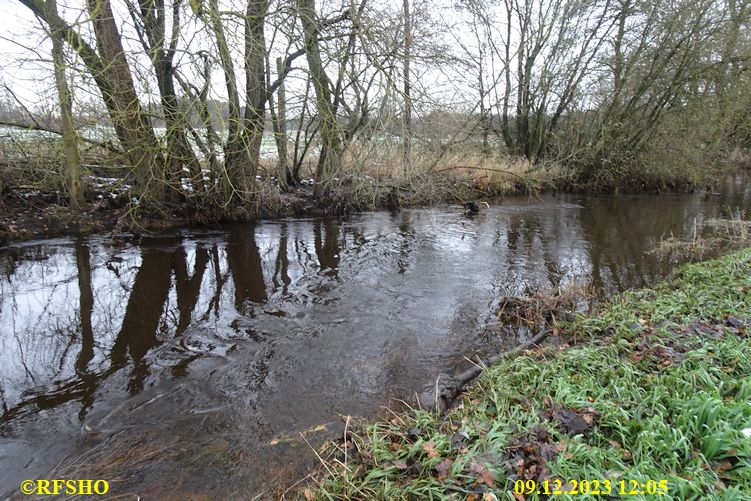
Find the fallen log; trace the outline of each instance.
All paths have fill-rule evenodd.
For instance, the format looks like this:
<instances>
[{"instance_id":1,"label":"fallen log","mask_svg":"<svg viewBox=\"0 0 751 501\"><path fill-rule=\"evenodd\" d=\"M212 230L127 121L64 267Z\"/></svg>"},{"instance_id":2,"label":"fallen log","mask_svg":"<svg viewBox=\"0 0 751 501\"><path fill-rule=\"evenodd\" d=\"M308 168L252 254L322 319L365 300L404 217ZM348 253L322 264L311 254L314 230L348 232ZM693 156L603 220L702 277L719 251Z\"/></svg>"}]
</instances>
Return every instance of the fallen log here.
<instances>
[{"instance_id":1,"label":"fallen log","mask_svg":"<svg viewBox=\"0 0 751 501\"><path fill-rule=\"evenodd\" d=\"M436 380L434 386L423 392L418 401L420 408L425 409L432 409L444 414L451 406L464 387L480 375L483 369L496 364L501 361L543 341L550 332L546 329L539 333L528 341L512 349L493 356L484 361L477 357L476 364L455 376L450 376L446 374L440 374Z\"/></svg>"}]
</instances>

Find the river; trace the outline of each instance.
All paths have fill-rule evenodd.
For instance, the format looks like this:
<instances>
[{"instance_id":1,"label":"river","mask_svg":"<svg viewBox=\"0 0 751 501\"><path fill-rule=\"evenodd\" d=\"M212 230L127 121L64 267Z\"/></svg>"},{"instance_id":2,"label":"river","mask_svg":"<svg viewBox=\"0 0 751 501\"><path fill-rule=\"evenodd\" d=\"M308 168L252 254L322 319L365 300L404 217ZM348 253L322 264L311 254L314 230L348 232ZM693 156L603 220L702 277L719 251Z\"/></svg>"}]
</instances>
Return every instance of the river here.
<instances>
[{"instance_id":1,"label":"river","mask_svg":"<svg viewBox=\"0 0 751 501\"><path fill-rule=\"evenodd\" d=\"M685 258L648 253L662 237L690 237L704 220L751 208L751 185L747 176L728 177L715 194L596 196L560 194L506 199L469 218L454 206L358 214L343 218L293 218L205 229L188 229L154 237L109 241L106 235L30 242L0 248L0 495L13 495L24 478L102 478L110 481L112 495L131 493L164 499L200 499L278 495L280 487L302 477L317 462L313 450L327 434L341 426L340 415L375 416L382 407L420 391L440 373L466 369L465 355L505 350L523 341L524 334L486 329L501 298L537 288L550 288L575 280L590 280L602 295L652 284L668 275Z\"/></svg>"}]
</instances>

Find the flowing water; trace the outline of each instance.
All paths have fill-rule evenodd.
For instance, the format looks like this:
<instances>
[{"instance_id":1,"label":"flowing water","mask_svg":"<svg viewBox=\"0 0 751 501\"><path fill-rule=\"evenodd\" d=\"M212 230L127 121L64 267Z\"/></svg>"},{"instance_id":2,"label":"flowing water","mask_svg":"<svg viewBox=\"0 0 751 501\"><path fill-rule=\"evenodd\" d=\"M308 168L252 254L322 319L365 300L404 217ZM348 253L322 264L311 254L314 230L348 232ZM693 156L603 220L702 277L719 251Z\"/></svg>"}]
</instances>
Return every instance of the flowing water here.
<instances>
[{"instance_id":1,"label":"flowing water","mask_svg":"<svg viewBox=\"0 0 751 501\"><path fill-rule=\"evenodd\" d=\"M418 393L440 373L466 368L465 355L509 349L525 339L486 327L501 297L587 278L604 294L651 284L668 275L681 260L647 253L659 239L672 235L689 238L704 219L751 208L751 186L747 177L735 176L723 183L719 194L653 195L611 197L564 195L509 199L468 218L454 206L352 215L346 218L285 219L201 230L188 230L158 237L114 243L102 237L37 241L0 249L0 494L13 495L24 478L103 478L111 482L111 494L130 493L165 499L204 499L278 494L278 486L301 477L317 461L312 449L325 434L341 425L339 415L375 416L383 405Z\"/></svg>"}]
</instances>

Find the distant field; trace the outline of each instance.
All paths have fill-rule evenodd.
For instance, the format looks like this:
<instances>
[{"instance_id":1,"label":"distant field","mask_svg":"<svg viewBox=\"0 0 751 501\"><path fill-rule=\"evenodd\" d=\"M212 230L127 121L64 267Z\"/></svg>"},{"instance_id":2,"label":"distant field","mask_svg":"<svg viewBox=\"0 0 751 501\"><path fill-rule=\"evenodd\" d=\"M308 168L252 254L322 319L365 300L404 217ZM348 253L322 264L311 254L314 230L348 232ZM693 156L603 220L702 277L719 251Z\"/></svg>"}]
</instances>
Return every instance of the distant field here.
<instances>
[{"instance_id":1,"label":"distant field","mask_svg":"<svg viewBox=\"0 0 751 501\"><path fill-rule=\"evenodd\" d=\"M0 155L6 155L21 154L26 151L47 145L41 144L51 140L57 140L61 137L55 133L39 130L30 130L4 126L0 126ZM84 138L98 141L117 141L114 129L110 127L88 127L79 129L78 133ZM263 137L261 147L261 159L271 159L277 156L276 146L273 133L267 131ZM162 139L166 134L166 128L154 128L156 135ZM201 152L191 139L195 153L200 156ZM226 133L220 130L219 135L226 139ZM219 149L216 153L221 159L222 153ZM199 132L205 133L205 129L195 129Z\"/></svg>"}]
</instances>

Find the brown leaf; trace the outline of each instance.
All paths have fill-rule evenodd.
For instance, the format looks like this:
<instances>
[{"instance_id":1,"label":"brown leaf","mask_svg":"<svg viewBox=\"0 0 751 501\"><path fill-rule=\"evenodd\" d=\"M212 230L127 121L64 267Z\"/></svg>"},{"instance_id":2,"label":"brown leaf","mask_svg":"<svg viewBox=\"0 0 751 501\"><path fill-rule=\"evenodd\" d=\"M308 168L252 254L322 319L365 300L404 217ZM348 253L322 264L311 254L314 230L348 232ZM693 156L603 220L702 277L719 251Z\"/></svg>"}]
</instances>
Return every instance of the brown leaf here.
<instances>
[{"instance_id":1,"label":"brown leaf","mask_svg":"<svg viewBox=\"0 0 751 501\"><path fill-rule=\"evenodd\" d=\"M546 420L554 420L558 421L569 435L573 436L579 434L587 435L591 431L596 420L600 415L593 407L587 407L584 411L566 408L557 405L550 409L546 410L541 413L540 418Z\"/></svg>"},{"instance_id":2,"label":"brown leaf","mask_svg":"<svg viewBox=\"0 0 751 501\"><path fill-rule=\"evenodd\" d=\"M408 467L405 461L400 459L395 460L391 462L397 469L402 470L406 470Z\"/></svg>"},{"instance_id":3,"label":"brown leaf","mask_svg":"<svg viewBox=\"0 0 751 501\"><path fill-rule=\"evenodd\" d=\"M733 467L732 463L726 461L721 463L715 464L713 468L716 472L720 473L724 473L729 470Z\"/></svg>"},{"instance_id":4,"label":"brown leaf","mask_svg":"<svg viewBox=\"0 0 751 501\"><path fill-rule=\"evenodd\" d=\"M533 479L537 477L537 465L532 463L529 467L525 476L529 479Z\"/></svg>"},{"instance_id":5,"label":"brown leaf","mask_svg":"<svg viewBox=\"0 0 751 501\"><path fill-rule=\"evenodd\" d=\"M477 475L477 481L478 483L487 485L489 487L495 487L495 478L492 472L486 468L483 464L473 461L470 466L470 473Z\"/></svg>"},{"instance_id":6,"label":"brown leaf","mask_svg":"<svg viewBox=\"0 0 751 501\"><path fill-rule=\"evenodd\" d=\"M540 441L540 442L544 442L548 441L549 437L549 433L547 428L543 426L536 426L532 431L534 434L536 439Z\"/></svg>"},{"instance_id":7,"label":"brown leaf","mask_svg":"<svg viewBox=\"0 0 751 501\"><path fill-rule=\"evenodd\" d=\"M307 487L306 487L303 492L305 498L309 501L311 501L315 499L315 495L311 489Z\"/></svg>"},{"instance_id":8,"label":"brown leaf","mask_svg":"<svg viewBox=\"0 0 751 501\"><path fill-rule=\"evenodd\" d=\"M422 446L423 449L427 454L429 458L435 458L440 456L439 452L435 450L435 443L432 441L431 441L424 443Z\"/></svg>"},{"instance_id":9,"label":"brown leaf","mask_svg":"<svg viewBox=\"0 0 751 501\"><path fill-rule=\"evenodd\" d=\"M522 494L514 492L513 495L514 498L518 501L523 501L525 500L525 496Z\"/></svg>"},{"instance_id":10,"label":"brown leaf","mask_svg":"<svg viewBox=\"0 0 751 501\"><path fill-rule=\"evenodd\" d=\"M558 453L556 447L550 444L543 444L539 450L540 457L547 461L554 459Z\"/></svg>"},{"instance_id":11,"label":"brown leaf","mask_svg":"<svg viewBox=\"0 0 751 501\"><path fill-rule=\"evenodd\" d=\"M444 480L451 475L451 469L453 464L453 460L449 459L445 459L435 467L437 474L437 480Z\"/></svg>"}]
</instances>

